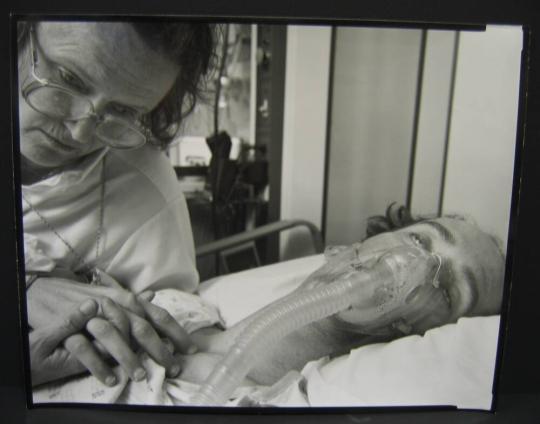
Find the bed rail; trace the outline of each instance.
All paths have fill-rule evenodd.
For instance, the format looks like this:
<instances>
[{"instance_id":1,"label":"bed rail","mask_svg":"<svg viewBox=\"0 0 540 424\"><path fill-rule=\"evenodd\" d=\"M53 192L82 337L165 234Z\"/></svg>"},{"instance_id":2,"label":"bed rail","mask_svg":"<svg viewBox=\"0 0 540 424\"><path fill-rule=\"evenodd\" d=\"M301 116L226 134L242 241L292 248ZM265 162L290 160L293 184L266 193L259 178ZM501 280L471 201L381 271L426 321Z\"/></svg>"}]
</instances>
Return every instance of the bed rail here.
<instances>
[{"instance_id":1,"label":"bed rail","mask_svg":"<svg viewBox=\"0 0 540 424\"><path fill-rule=\"evenodd\" d=\"M282 220L270 223L245 232L223 238L200 246L196 248L196 257L200 258L207 255L219 253L226 250L246 244L251 243L260 238L275 234L296 227L305 227L309 230L314 248L316 253L322 253L324 249L324 245L321 233L316 225L306 220L295 219L293 220Z\"/></svg>"}]
</instances>

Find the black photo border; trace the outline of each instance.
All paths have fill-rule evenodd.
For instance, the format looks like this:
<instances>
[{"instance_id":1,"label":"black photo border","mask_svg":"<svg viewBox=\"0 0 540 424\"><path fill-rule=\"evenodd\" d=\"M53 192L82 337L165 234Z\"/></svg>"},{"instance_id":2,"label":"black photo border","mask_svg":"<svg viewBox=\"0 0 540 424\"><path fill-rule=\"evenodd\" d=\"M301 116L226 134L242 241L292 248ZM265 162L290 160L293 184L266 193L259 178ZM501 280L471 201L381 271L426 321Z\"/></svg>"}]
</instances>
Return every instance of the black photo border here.
<instances>
[{"instance_id":1,"label":"black photo border","mask_svg":"<svg viewBox=\"0 0 540 424\"><path fill-rule=\"evenodd\" d=\"M539 170L540 119L534 119L540 115L540 15L533 1L447 1L437 0L407 1L375 0L358 2L292 1L274 1L262 4L230 0L226 2L205 0L180 2L171 0L150 2L118 1L71 2L60 1L47 5L29 1L7 2L2 37L4 60L2 77L4 116L2 152L0 158L4 199L3 215L2 260L4 272L4 292L0 298L0 335L5 341L1 357L0 404L9 422L109 422L177 422L240 422L284 420L288 422L318 421L323 422L419 422L477 422L482 416L482 422L503 422L504 417L520 422L540 422L540 349L534 339L540 319L540 307L534 303L540 296L540 285L535 282L540 254L535 247L540 234L538 227L536 182L540 181ZM92 406L73 404L27 410L23 364L25 340L21 333L19 294L16 282L19 268L16 241L17 164L12 161L12 137L15 132L10 94L13 78L10 74L13 40L9 31L12 14L55 16L118 16L171 15L205 19L283 23L334 23L342 25L368 22L383 25L416 26L426 23L430 28L462 26L481 27L487 24L520 25L525 31L514 184L508 245L506 293L502 315L501 336L504 336L497 359L499 372L496 377L495 413L441 410L437 408L357 409L304 410L271 413L250 409L247 415L235 409L200 410L196 408L179 409L106 405Z\"/></svg>"}]
</instances>

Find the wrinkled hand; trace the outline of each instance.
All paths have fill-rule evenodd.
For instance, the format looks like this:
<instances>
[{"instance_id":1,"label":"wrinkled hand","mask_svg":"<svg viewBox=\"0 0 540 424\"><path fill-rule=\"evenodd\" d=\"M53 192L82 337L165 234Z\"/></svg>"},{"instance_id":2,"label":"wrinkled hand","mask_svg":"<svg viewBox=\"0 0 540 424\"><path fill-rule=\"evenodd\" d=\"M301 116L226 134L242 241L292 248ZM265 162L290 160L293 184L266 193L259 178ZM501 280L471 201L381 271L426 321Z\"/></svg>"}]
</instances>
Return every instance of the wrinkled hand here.
<instances>
[{"instance_id":1,"label":"wrinkled hand","mask_svg":"<svg viewBox=\"0 0 540 424\"><path fill-rule=\"evenodd\" d=\"M32 331L29 336L30 358L31 363L32 385L37 385L83 371L81 365L62 345L63 341L69 336L79 332L84 328L88 321L95 317L98 311L98 306L96 302L92 300L87 300L56 323L53 323L39 329Z\"/></svg>"},{"instance_id":2,"label":"wrinkled hand","mask_svg":"<svg viewBox=\"0 0 540 424\"><path fill-rule=\"evenodd\" d=\"M103 285L98 286L86 284L63 278L42 278L35 282L27 293L29 325L36 329L64 314L76 305L88 299L93 299L98 305L98 317L88 322L85 328L95 341L81 333L68 337L64 344L67 350L101 381L105 383L112 373L105 356L111 356L123 367L131 378L138 381L145 378L145 371L134 351L138 346L145 351L157 362L166 368L169 376L177 376L181 369L179 363L161 339L160 334L169 339L179 352L192 352L194 348L188 333L163 309L149 302L153 294L148 292L137 296L121 287L114 279L103 273L102 278Z\"/></svg>"}]
</instances>

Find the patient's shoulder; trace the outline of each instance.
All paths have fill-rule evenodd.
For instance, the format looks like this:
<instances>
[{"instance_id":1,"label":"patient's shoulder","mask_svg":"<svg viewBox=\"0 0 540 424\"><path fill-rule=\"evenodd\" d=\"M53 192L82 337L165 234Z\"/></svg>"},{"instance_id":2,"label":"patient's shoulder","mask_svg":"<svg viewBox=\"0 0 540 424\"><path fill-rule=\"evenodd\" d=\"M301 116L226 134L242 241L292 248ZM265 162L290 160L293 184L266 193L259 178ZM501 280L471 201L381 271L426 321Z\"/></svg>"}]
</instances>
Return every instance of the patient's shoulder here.
<instances>
[{"instance_id":1,"label":"patient's shoulder","mask_svg":"<svg viewBox=\"0 0 540 424\"><path fill-rule=\"evenodd\" d=\"M318 333L311 336L323 341L329 347L327 355L333 357L348 353L353 349L369 344L386 342L392 339L388 336L380 336L363 334L358 327L353 324L348 323L333 317L330 317L313 323L312 327L314 332Z\"/></svg>"}]
</instances>

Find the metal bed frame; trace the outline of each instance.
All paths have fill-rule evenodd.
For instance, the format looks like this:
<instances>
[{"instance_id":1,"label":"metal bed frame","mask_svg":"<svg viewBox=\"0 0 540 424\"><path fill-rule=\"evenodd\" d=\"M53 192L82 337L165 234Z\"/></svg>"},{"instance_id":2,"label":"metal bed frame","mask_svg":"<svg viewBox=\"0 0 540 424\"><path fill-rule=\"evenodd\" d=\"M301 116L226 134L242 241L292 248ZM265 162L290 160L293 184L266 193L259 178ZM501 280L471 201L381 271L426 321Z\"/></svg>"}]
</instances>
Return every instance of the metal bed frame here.
<instances>
[{"instance_id":1,"label":"metal bed frame","mask_svg":"<svg viewBox=\"0 0 540 424\"><path fill-rule=\"evenodd\" d=\"M237 252L244 249L252 249L254 253L254 258L257 266L261 265L256 246L255 241L262 238L273 235L278 234L283 231L298 227L306 227L310 234L315 253L322 253L324 249L324 244L321 232L316 225L309 221L298 219L292 220L282 220L263 225L254 229L207 243L196 248L196 255L197 259L213 254L216 255L216 262L218 269L222 269L225 273L230 272L224 259L225 255Z\"/></svg>"}]
</instances>

